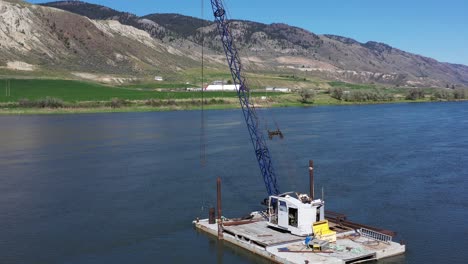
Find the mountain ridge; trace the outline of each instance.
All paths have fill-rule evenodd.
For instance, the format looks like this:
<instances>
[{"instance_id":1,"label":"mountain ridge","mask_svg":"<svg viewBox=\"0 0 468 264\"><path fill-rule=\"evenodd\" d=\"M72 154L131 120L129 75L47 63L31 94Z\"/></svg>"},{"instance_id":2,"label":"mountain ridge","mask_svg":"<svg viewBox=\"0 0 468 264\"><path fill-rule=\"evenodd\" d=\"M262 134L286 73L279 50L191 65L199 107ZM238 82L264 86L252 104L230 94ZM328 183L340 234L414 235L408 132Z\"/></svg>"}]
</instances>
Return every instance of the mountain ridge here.
<instances>
[{"instance_id":1,"label":"mountain ridge","mask_svg":"<svg viewBox=\"0 0 468 264\"><path fill-rule=\"evenodd\" d=\"M406 52L383 43L372 41L362 43L350 38L330 34L318 35L307 30L282 23L266 24L243 20L231 20L231 31L237 46L242 52L248 54L249 61L246 66L264 71L293 71L308 75L326 79L360 83L377 83L402 86L430 86L443 87L450 85L468 86L468 66L441 62L419 55ZM209 21L178 14L150 14L140 17L130 13L118 11L104 6L78 1L57 1L41 4L47 14L53 14L58 9L65 11L70 15L61 14L61 19L66 20L67 15L74 18L82 28L87 22L77 19L75 15L84 16L96 25L101 25L100 31L114 30L113 45L127 41L126 37L119 38L118 35L124 36L134 29L123 27L127 26L148 33L152 38L151 42L157 42L161 49L167 52L164 59L151 59L152 63L145 62L145 57L151 53L149 46L137 48L146 51L144 56L132 50L132 56L122 55L133 58L124 71L134 72L136 64L146 64L140 68L140 73L157 72L150 68L159 68L163 65L175 64L172 71L182 71L196 65L200 57L202 39L205 39L206 58L213 66L225 68L222 50L215 23ZM104 60L116 61L115 56L109 59L110 50L104 47L96 47L96 56ZM103 64L102 68L94 67L94 72L123 73L111 65ZM79 30L63 28L56 29L55 37L60 38L60 32ZM29 5L23 8L37 10L36 5ZM90 38L101 39L96 34L105 34L97 32ZM128 53L120 48L118 53ZM24 56L18 55L19 59L24 61ZM48 19L40 14L41 19ZM107 54L104 58L99 53ZM102 48L105 52L98 52Z\"/></svg>"}]
</instances>

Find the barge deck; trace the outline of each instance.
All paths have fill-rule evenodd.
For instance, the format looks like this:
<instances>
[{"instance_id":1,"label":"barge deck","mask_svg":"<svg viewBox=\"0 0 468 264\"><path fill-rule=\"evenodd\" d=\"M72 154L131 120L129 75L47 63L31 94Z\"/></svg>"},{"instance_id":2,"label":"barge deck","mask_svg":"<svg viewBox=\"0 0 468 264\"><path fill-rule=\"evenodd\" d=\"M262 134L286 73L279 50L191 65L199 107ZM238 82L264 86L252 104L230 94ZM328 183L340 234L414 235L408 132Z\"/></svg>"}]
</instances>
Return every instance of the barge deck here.
<instances>
[{"instance_id":1,"label":"barge deck","mask_svg":"<svg viewBox=\"0 0 468 264\"><path fill-rule=\"evenodd\" d=\"M323 264L336 264L361 263L373 260L377 260L405 253L405 245L391 241L391 237L387 235L368 229L332 228L337 231L336 241L320 251L315 251L304 244L305 238L298 236L269 227L267 221L259 216L255 219L250 221L223 221L222 230L222 239L237 246L275 262L279 263L300 264L298 263ZM193 222L196 228L213 236L218 237L218 223L210 224L208 219L198 220Z\"/></svg>"}]
</instances>

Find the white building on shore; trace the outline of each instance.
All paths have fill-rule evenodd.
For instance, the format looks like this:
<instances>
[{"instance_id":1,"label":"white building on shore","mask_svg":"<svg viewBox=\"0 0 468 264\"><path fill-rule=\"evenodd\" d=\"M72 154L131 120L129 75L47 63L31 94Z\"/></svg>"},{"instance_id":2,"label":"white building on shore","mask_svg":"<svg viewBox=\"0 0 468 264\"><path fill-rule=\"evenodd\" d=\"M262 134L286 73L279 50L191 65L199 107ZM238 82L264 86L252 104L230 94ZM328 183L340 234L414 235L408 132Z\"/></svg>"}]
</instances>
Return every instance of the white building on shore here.
<instances>
[{"instance_id":1,"label":"white building on shore","mask_svg":"<svg viewBox=\"0 0 468 264\"><path fill-rule=\"evenodd\" d=\"M239 89L237 88L236 90L236 85L208 85L207 87L203 88L203 92L204 91L235 91ZM201 91L202 89L199 87L192 87L185 90L190 91Z\"/></svg>"},{"instance_id":2,"label":"white building on shore","mask_svg":"<svg viewBox=\"0 0 468 264\"><path fill-rule=\"evenodd\" d=\"M208 91L235 91L239 90L239 85L220 84L219 84L213 84L209 85L203 90Z\"/></svg>"}]
</instances>

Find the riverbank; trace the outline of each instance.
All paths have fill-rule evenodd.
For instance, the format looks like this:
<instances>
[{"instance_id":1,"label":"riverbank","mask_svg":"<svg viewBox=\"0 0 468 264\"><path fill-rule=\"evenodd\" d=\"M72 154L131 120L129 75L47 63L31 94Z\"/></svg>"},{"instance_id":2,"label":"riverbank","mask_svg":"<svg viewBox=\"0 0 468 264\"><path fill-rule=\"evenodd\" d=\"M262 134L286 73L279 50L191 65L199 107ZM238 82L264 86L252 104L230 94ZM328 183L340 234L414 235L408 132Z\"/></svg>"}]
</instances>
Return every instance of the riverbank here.
<instances>
[{"instance_id":1,"label":"riverbank","mask_svg":"<svg viewBox=\"0 0 468 264\"><path fill-rule=\"evenodd\" d=\"M62 107L22 107L16 104L0 104L0 115L25 115L38 114L42 115L57 114L74 114L97 113L110 113L133 112L154 112L177 111L185 111L202 110L201 100L195 101L184 101L180 100L160 101L156 102L149 100L147 101L126 101L118 106L112 105L112 101L92 102L81 102L74 105L66 105ZM356 102L350 102L334 100L318 100L315 102L305 103L283 100L280 102L274 102L254 103L255 107L260 108L304 107L335 106L386 104L417 103L440 102L428 99L421 99L417 100L380 101ZM223 99L219 98L207 103L202 108L206 110L215 110L236 109L241 108L237 99ZM467 101L465 100L455 100L457 101ZM451 102L456 102L453 99Z\"/></svg>"},{"instance_id":2,"label":"riverbank","mask_svg":"<svg viewBox=\"0 0 468 264\"><path fill-rule=\"evenodd\" d=\"M202 108L200 107L173 106L167 107L136 106L131 107L122 107L118 108L106 107L76 108L0 108L0 115L18 115L41 114L73 114L96 113L108 113L131 112L157 112L170 111L193 110L198 110ZM208 110L219 109L232 109L237 108L237 106L217 105L210 105L203 108Z\"/></svg>"}]
</instances>

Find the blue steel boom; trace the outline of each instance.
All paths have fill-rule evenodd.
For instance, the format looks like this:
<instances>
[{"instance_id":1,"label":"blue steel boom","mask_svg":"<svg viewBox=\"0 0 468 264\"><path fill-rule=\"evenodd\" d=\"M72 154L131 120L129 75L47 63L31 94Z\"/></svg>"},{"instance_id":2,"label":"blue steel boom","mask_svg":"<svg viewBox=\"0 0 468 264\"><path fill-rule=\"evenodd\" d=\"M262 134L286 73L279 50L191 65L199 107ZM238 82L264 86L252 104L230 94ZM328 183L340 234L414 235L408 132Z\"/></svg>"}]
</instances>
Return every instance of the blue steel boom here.
<instances>
[{"instance_id":1,"label":"blue steel boom","mask_svg":"<svg viewBox=\"0 0 468 264\"><path fill-rule=\"evenodd\" d=\"M249 93L249 89L246 84L246 81L242 73L242 67L238 52L233 43L233 38L229 29L229 24L226 17L226 11L222 2L222 0L211 0L211 5L217 26L221 39L234 84L238 87L237 93L246 123L255 152L262 176L269 196L274 195L278 195L279 193L276 177L273 167L269 150L262 132L259 130L258 119L254 105L250 103Z\"/></svg>"}]
</instances>

